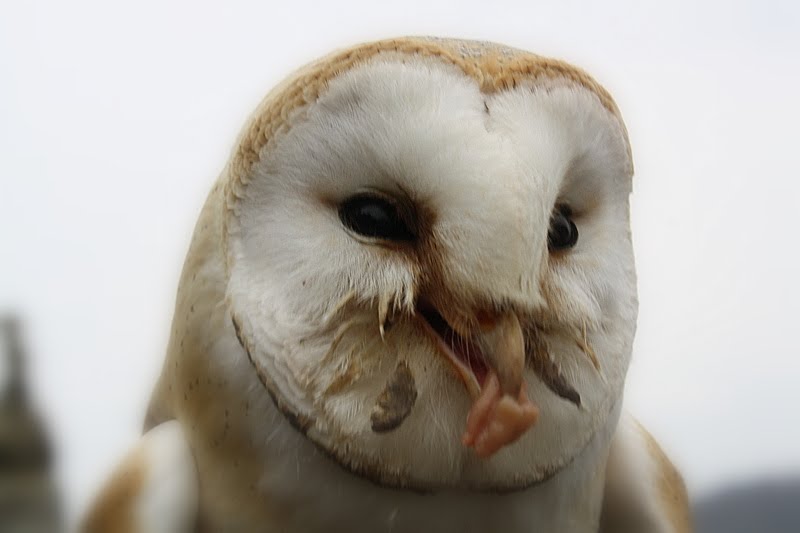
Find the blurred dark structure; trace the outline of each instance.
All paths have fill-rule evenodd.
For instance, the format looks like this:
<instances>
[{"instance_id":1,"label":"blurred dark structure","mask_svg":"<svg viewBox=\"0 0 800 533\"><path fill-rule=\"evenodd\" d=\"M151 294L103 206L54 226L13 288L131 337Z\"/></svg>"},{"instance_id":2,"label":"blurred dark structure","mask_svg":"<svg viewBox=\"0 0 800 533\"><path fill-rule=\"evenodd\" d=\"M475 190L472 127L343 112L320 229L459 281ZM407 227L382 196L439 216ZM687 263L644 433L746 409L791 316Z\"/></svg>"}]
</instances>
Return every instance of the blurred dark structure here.
<instances>
[{"instance_id":1,"label":"blurred dark structure","mask_svg":"<svg viewBox=\"0 0 800 533\"><path fill-rule=\"evenodd\" d=\"M757 484L751 484L723 491L696 503L694 511L696 533L800 533L800 479L795 480L767 481Z\"/></svg>"},{"instance_id":2,"label":"blurred dark structure","mask_svg":"<svg viewBox=\"0 0 800 533\"><path fill-rule=\"evenodd\" d=\"M0 317L0 355L6 352L6 379L4 384L0 384L0 533L55 533L62 530L60 504L52 474L52 451L41 421L31 407L26 382L24 368L26 357L22 346L20 324L16 317Z\"/></svg>"}]
</instances>

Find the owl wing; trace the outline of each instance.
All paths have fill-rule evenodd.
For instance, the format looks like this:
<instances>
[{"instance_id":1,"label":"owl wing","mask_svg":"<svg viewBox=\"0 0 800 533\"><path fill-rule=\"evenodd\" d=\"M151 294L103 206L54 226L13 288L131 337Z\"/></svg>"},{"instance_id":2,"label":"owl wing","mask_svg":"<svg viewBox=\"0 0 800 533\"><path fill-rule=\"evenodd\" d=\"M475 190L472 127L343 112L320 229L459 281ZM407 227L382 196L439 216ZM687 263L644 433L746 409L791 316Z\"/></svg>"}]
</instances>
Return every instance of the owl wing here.
<instances>
[{"instance_id":1,"label":"owl wing","mask_svg":"<svg viewBox=\"0 0 800 533\"><path fill-rule=\"evenodd\" d=\"M156 426L146 433L101 490L80 528L83 533L127 532L132 533L191 533L195 529L198 487L194 460L179 423L173 420Z\"/></svg>"},{"instance_id":2,"label":"owl wing","mask_svg":"<svg viewBox=\"0 0 800 533\"><path fill-rule=\"evenodd\" d=\"M606 484L601 521L600 533L692 533L692 526L688 494L681 476L652 436L630 416L623 415L613 441L606 471Z\"/></svg>"}]
</instances>

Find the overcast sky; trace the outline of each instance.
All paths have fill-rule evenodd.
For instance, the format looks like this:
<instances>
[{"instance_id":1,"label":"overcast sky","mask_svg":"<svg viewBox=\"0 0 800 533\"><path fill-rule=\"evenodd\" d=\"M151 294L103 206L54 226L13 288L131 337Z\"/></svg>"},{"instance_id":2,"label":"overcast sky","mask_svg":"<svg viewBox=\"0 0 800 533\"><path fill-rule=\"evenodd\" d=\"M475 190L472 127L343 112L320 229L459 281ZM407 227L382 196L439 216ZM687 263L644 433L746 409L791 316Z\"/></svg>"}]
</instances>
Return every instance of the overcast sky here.
<instances>
[{"instance_id":1,"label":"overcast sky","mask_svg":"<svg viewBox=\"0 0 800 533\"><path fill-rule=\"evenodd\" d=\"M800 350L797 339L800 298L798 127L800 123L800 6L797 2L594 2L441 2L425 1L301 3L166 1L107 2L5 0L0 10L0 309L20 312L26 320L36 398L60 450L59 476L73 514L137 437L149 393L163 359L179 272L197 214L245 119L266 91L294 68L334 48L394 35L429 34L492 40L567 60L588 69L616 98L630 130L636 168L633 227L640 281L640 322L627 389L627 406L650 428L682 470L694 495L761 475L800 474Z\"/></svg>"}]
</instances>

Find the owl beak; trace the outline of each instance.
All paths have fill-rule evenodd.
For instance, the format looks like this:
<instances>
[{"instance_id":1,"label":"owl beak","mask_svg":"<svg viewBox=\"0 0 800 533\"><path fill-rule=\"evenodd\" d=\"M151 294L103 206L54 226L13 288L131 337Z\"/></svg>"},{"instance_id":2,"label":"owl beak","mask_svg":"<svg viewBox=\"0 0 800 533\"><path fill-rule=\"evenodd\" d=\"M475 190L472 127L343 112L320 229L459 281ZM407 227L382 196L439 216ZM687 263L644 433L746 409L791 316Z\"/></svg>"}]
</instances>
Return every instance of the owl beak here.
<instances>
[{"instance_id":1,"label":"owl beak","mask_svg":"<svg viewBox=\"0 0 800 533\"><path fill-rule=\"evenodd\" d=\"M470 336L463 336L456 332L438 312L429 306L421 306L420 312L427 329L433 336L441 353L445 356L462 379L473 401L467 420L467 426L462 441L466 446L473 448L479 457L489 457L503 447L515 441L534 425L538 417L538 410L526 396L523 378L525 359L525 344L521 326L515 313L508 312L503 314L480 312L476 314L477 332Z\"/></svg>"},{"instance_id":2,"label":"owl beak","mask_svg":"<svg viewBox=\"0 0 800 533\"><path fill-rule=\"evenodd\" d=\"M521 392L525 358L525 347L522 329L516 314L510 312L499 316L494 316L487 313L478 313L477 320L481 331L476 337L476 341L487 364L496 373L501 393L516 397Z\"/></svg>"},{"instance_id":3,"label":"owl beak","mask_svg":"<svg viewBox=\"0 0 800 533\"><path fill-rule=\"evenodd\" d=\"M525 359L525 344L521 326L516 314L509 312L498 316L478 313L478 321L480 333L475 337L490 369L487 379L482 385L480 395L474 402L468 415L466 430L462 438L463 444L474 449L478 456L484 458L489 457L505 446L514 442L536 423L538 416L538 408L531 403L526 394L523 379Z\"/></svg>"}]
</instances>

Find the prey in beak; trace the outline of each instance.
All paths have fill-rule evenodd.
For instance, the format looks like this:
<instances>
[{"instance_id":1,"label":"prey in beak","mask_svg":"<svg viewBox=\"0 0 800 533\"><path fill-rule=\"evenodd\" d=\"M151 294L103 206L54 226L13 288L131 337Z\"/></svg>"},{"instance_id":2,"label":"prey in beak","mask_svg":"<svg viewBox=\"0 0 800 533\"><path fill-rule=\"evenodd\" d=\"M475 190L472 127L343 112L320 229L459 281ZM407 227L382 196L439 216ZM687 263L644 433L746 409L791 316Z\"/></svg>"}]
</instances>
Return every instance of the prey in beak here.
<instances>
[{"instance_id":1,"label":"prey in beak","mask_svg":"<svg viewBox=\"0 0 800 533\"><path fill-rule=\"evenodd\" d=\"M418 315L426 331L430 334L441 354L445 357L462 380L473 402L467 418L466 429L462 439L464 445L472 448L479 457L488 458L505 446L514 442L537 422L539 410L526 396L523 378L525 362L525 341L518 317L512 312L499 313L479 312L475 317L476 327L472 333L460 332L450 325L440 312L430 304L422 303L418 306Z\"/></svg>"}]
</instances>

